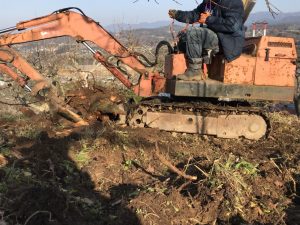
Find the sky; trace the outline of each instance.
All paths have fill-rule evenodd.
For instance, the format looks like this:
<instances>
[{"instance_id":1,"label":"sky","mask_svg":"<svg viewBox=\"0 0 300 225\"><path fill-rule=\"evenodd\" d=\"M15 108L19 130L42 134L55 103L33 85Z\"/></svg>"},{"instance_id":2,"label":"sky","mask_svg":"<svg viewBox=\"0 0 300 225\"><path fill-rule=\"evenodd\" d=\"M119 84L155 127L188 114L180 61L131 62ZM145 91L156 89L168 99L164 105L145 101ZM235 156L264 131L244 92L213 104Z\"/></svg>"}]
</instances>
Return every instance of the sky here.
<instances>
[{"instance_id":1,"label":"sky","mask_svg":"<svg viewBox=\"0 0 300 225\"><path fill-rule=\"evenodd\" d=\"M153 22L157 21L168 20L168 14L167 16L168 9L172 9L189 10L194 9L197 5L195 0L177 0L182 4L180 5L171 0L157 0L160 4L156 4L154 0L140 0L134 4L134 0L0 0L1 4L0 13L0 29L12 26L19 22L48 14L58 9L71 6L79 7L90 17L104 25L115 24L128 24L146 22ZM300 0L269 0L284 12L291 12L300 11ZM267 11L267 10L264 0L257 0L257 3L253 12L263 11Z\"/></svg>"}]
</instances>

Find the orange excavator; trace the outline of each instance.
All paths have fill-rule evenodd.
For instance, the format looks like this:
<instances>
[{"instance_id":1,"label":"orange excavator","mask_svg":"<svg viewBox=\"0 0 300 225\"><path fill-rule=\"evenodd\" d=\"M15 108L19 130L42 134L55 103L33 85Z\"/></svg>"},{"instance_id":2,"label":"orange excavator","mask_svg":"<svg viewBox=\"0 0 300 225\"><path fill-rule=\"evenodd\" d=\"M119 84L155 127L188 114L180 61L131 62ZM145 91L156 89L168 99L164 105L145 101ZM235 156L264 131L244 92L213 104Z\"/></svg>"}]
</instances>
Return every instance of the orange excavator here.
<instances>
[{"instance_id":1,"label":"orange excavator","mask_svg":"<svg viewBox=\"0 0 300 225\"><path fill-rule=\"evenodd\" d=\"M239 58L229 63L220 55L208 58L210 63L204 66L206 76L211 79L200 81L182 81L174 79L176 75L184 72L186 68L186 60L183 54L177 51L172 45L165 41L159 43L156 50L157 55L161 47L168 46L168 53L165 58L165 68L163 74L155 69L155 63L151 63L144 55L128 50L98 23L84 14L80 9L71 7L59 10L49 15L18 23L15 27L11 27L0 31L0 71L12 77L20 86L36 95L46 93L46 98L59 113L79 124L86 125L88 121L83 120L56 92L51 83L47 80L24 59L13 47L18 44L66 36L72 37L87 48L96 60L104 66L129 89L131 89L135 94L144 98L140 103L131 106L124 120L127 125L141 127L155 128L167 131L212 135L222 138L236 138L243 137L248 139L257 140L267 135L270 129L270 125L263 107L259 107L258 102L294 102L299 113L300 105L300 78L296 74L296 64L297 56L295 42L293 38L263 36L263 37L247 38L243 53ZM133 83L126 74L122 65L126 65L139 75L138 82ZM110 57L117 59L118 63L111 63ZM97 45L101 50L94 49L92 45ZM27 80L31 80L30 85Z\"/></svg>"}]
</instances>

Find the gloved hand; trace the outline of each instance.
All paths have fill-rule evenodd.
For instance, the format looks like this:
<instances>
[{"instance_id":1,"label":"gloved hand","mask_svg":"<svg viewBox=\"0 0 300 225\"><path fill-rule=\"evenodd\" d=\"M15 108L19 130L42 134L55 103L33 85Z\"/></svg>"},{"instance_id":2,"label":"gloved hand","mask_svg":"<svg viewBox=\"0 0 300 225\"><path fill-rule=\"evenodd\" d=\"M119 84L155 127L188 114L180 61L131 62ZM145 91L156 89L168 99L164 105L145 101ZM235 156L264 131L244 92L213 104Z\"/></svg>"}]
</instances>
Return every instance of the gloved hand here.
<instances>
[{"instance_id":1,"label":"gloved hand","mask_svg":"<svg viewBox=\"0 0 300 225\"><path fill-rule=\"evenodd\" d=\"M175 19L175 18L177 11L178 10L170 9L168 13L170 18Z\"/></svg>"},{"instance_id":2,"label":"gloved hand","mask_svg":"<svg viewBox=\"0 0 300 225\"><path fill-rule=\"evenodd\" d=\"M212 13L206 12L201 14L198 22L201 24L205 24L208 17L212 15L210 14Z\"/></svg>"}]
</instances>

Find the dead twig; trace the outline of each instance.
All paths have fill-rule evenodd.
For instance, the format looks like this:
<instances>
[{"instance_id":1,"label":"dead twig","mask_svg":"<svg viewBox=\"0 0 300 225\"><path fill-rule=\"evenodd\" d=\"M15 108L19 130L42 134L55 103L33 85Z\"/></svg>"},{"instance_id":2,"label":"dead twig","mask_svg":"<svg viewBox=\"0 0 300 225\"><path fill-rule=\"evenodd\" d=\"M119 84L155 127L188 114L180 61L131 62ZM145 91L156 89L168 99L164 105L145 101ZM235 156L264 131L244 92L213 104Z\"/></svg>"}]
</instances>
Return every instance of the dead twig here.
<instances>
[{"instance_id":1,"label":"dead twig","mask_svg":"<svg viewBox=\"0 0 300 225\"><path fill-rule=\"evenodd\" d=\"M201 168L196 165L194 165L205 177L209 178L210 176L208 173L204 172Z\"/></svg>"},{"instance_id":2,"label":"dead twig","mask_svg":"<svg viewBox=\"0 0 300 225\"><path fill-rule=\"evenodd\" d=\"M282 170L280 168L276 163L272 157L270 160L270 162L271 162L273 166L275 166L276 169L282 174L283 174Z\"/></svg>"},{"instance_id":3,"label":"dead twig","mask_svg":"<svg viewBox=\"0 0 300 225\"><path fill-rule=\"evenodd\" d=\"M268 0L265 0L267 7L273 18L275 18L275 16L279 14L281 11Z\"/></svg>"},{"instance_id":4,"label":"dead twig","mask_svg":"<svg viewBox=\"0 0 300 225\"><path fill-rule=\"evenodd\" d=\"M281 224L279 223L286 224L285 220L284 219L284 218L286 215L285 211L284 213L281 214L283 215L280 215L280 212L278 211L276 207L274 208L276 212L278 215L279 216L280 216L280 217L276 223L274 224L276 225Z\"/></svg>"},{"instance_id":5,"label":"dead twig","mask_svg":"<svg viewBox=\"0 0 300 225\"><path fill-rule=\"evenodd\" d=\"M273 18L281 12L281 10L279 9L268 0L265 0L266 5L269 11ZM225 8L226 8L212 0L211 1L212 3L220 7ZM171 0L177 4L182 5L179 1L175 0ZM154 0L156 4L159 4L159 1L158 0ZM136 3L140 1L139 0L136 0L132 3ZM195 2L198 6L199 4L197 0L195 0L195 1ZM150 2L150 0L146 0L149 2Z\"/></svg>"},{"instance_id":6,"label":"dead twig","mask_svg":"<svg viewBox=\"0 0 300 225\"><path fill-rule=\"evenodd\" d=\"M150 214L149 215L157 216L155 217L160 218L152 207L148 206L150 205L142 201L139 202L147 206L152 212L153 213L149 213L146 215ZM145 217L146 219L146 216Z\"/></svg>"},{"instance_id":7,"label":"dead twig","mask_svg":"<svg viewBox=\"0 0 300 225\"><path fill-rule=\"evenodd\" d=\"M165 157L161 154L160 153L159 147L157 141L155 144L155 154L159 160L173 172L184 178L189 180L196 181L198 179L197 176L191 176L186 174L182 171L180 170L169 162L169 161L165 159Z\"/></svg>"},{"instance_id":8,"label":"dead twig","mask_svg":"<svg viewBox=\"0 0 300 225\"><path fill-rule=\"evenodd\" d=\"M177 4L182 5L180 2L176 0L171 0ZM154 0L155 2L155 3L159 4L158 0ZM136 0L132 3L136 3L140 0ZM146 1L150 2L150 0L148 0ZM196 2L197 2L197 1L196 0Z\"/></svg>"},{"instance_id":9,"label":"dead twig","mask_svg":"<svg viewBox=\"0 0 300 225\"><path fill-rule=\"evenodd\" d=\"M178 191L179 192L180 192L186 188L187 186L188 188L188 184L189 185L193 182L189 180L190 181L188 181L183 184L177 189Z\"/></svg>"},{"instance_id":10,"label":"dead twig","mask_svg":"<svg viewBox=\"0 0 300 225\"><path fill-rule=\"evenodd\" d=\"M27 225L31 219L35 216L40 213L45 213L49 214L49 221L52 221L52 216L51 212L47 211L38 211L34 212L31 216L28 217L24 224L25 225Z\"/></svg>"}]
</instances>

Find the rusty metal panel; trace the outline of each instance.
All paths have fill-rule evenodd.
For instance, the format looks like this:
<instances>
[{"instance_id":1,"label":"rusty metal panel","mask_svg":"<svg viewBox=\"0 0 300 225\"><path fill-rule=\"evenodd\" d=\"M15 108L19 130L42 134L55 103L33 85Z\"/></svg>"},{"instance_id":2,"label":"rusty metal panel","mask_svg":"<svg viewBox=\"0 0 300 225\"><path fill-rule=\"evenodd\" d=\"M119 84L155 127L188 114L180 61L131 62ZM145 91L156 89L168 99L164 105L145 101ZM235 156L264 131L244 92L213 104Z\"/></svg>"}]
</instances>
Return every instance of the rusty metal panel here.
<instances>
[{"instance_id":1,"label":"rusty metal panel","mask_svg":"<svg viewBox=\"0 0 300 225\"><path fill-rule=\"evenodd\" d=\"M174 54L170 55L167 55L165 58L165 72L167 79L171 79L172 77L177 75L182 74L186 71L187 67L186 59L185 58L184 54Z\"/></svg>"},{"instance_id":2,"label":"rusty metal panel","mask_svg":"<svg viewBox=\"0 0 300 225\"><path fill-rule=\"evenodd\" d=\"M268 85L286 87L294 87L295 85L296 66L292 61L291 59L274 58L270 58L269 61L265 61L265 58L258 57L257 60L256 65L255 76L255 80L254 84L257 85Z\"/></svg>"},{"instance_id":3,"label":"rusty metal panel","mask_svg":"<svg viewBox=\"0 0 300 225\"><path fill-rule=\"evenodd\" d=\"M295 40L292 38L281 37L277 37L263 36L265 37L261 37L260 42L259 40L257 55L259 57L265 58L266 53L266 49L270 49L270 58L275 57L275 58L288 59L297 59L297 53L295 44Z\"/></svg>"},{"instance_id":4,"label":"rusty metal panel","mask_svg":"<svg viewBox=\"0 0 300 225\"><path fill-rule=\"evenodd\" d=\"M293 87L295 86L296 65L295 64L297 57L297 55L294 38L274 37L265 36L267 37L262 37L258 43L257 58L255 73L255 85L268 85L272 86Z\"/></svg>"},{"instance_id":5,"label":"rusty metal panel","mask_svg":"<svg viewBox=\"0 0 300 225\"><path fill-rule=\"evenodd\" d=\"M225 63L224 78L224 83L231 84L253 84L254 82L254 76L255 68L256 58L252 56L243 54L237 59L229 63Z\"/></svg>"},{"instance_id":6,"label":"rusty metal panel","mask_svg":"<svg viewBox=\"0 0 300 225\"><path fill-rule=\"evenodd\" d=\"M222 98L252 100L279 101L292 102L294 97L295 92L294 87L287 87L265 86L245 85L229 84L225 84L221 82L215 81L201 81L197 82L193 81L185 81L167 80L167 92L175 96L196 97L201 97Z\"/></svg>"},{"instance_id":7,"label":"rusty metal panel","mask_svg":"<svg viewBox=\"0 0 300 225\"><path fill-rule=\"evenodd\" d=\"M212 59L212 63L208 65L208 76L209 78L214 80L223 82L224 80L224 71L226 62L223 56L221 55L217 55Z\"/></svg>"},{"instance_id":8,"label":"rusty metal panel","mask_svg":"<svg viewBox=\"0 0 300 225\"><path fill-rule=\"evenodd\" d=\"M296 67L295 63L297 58L297 55L294 38L275 37L265 36L264 37L254 38L249 38L246 40L244 52L247 54L242 54L239 58L229 63L225 62L220 55L215 57L212 64L209 69L209 77L215 80L221 81L227 84L250 84L266 86L295 87L295 82L294 84Z\"/></svg>"}]
</instances>

